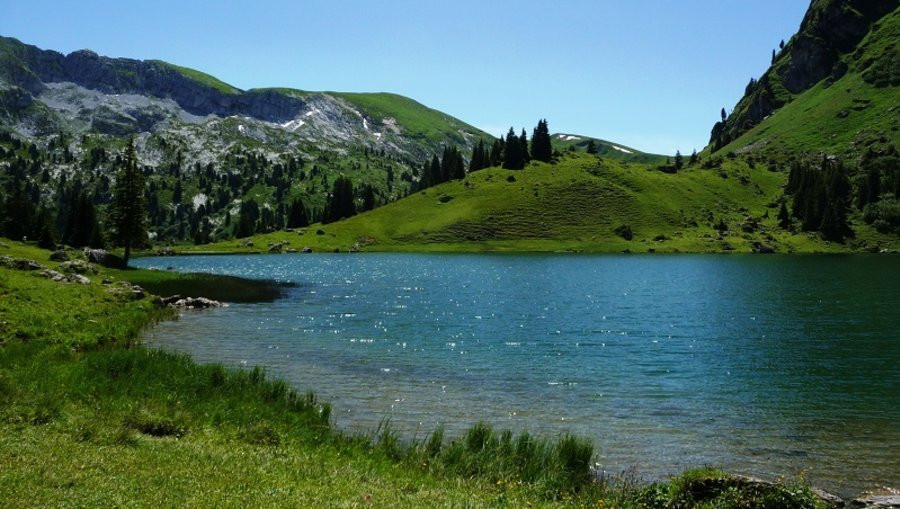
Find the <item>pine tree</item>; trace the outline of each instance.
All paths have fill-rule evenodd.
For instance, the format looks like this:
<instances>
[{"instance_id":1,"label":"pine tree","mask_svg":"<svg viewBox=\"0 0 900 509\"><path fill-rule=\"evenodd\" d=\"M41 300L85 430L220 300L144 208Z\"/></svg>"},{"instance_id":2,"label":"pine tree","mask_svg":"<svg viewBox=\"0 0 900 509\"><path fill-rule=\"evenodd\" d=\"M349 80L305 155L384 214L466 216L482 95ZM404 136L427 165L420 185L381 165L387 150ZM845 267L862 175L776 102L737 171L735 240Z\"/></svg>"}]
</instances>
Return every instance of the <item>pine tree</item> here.
<instances>
[{"instance_id":1,"label":"pine tree","mask_svg":"<svg viewBox=\"0 0 900 509\"><path fill-rule=\"evenodd\" d=\"M309 225L309 220L307 210L300 199L296 199L292 201L289 211L287 222L287 227L294 228L304 227Z\"/></svg>"},{"instance_id":2,"label":"pine tree","mask_svg":"<svg viewBox=\"0 0 900 509\"><path fill-rule=\"evenodd\" d=\"M522 168L530 162L531 158L528 147L529 145L526 132L524 128L523 128L519 137L519 141L522 158Z\"/></svg>"},{"instance_id":3,"label":"pine tree","mask_svg":"<svg viewBox=\"0 0 900 509\"><path fill-rule=\"evenodd\" d=\"M676 153L674 161L674 167L676 170L680 170L683 166L683 157L679 150L677 150Z\"/></svg>"},{"instance_id":4,"label":"pine tree","mask_svg":"<svg viewBox=\"0 0 900 509\"><path fill-rule=\"evenodd\" d=\"M511 126L507 135L504 147L504 154L503 165L504 169L517 170L524 168L524 158L521 149L520 141Z\"/></svg>"},{"instance_id":5,"label":"pine tree","mask_svg":"<svg viewBox=\"0 0 900 509\"><path fill-rule=\"evenodd\" d=\"M38 246L44 249L54 249L56 245L56 236L53 230L52 223L49 211L42 206L35 219L34 230L34 235L38 240Z\"/></svg>"},{"instance_id":6,"label":"pine tree","mask_svg":"<svg viewBox=\"0 0 900 509\"><path fill-rule=\"evenodd\" d=\"M534 130L531 142L531 155L536 160L544 162L551 162L552 158L552 148L548 125L546 119L541 119Z\"/></svg>"},{"instance_id":7,"label":"pine tree","mask_svg":"<svg viewBox=\"0 0 900 509\"><path fill-rule=\"evenodd\" d=\"M6 201L4 214L5 222L1 217L2 225L0 229L5 237L16 240L21 240L31 234L31 226L33 222L35 212L33 202L28 196L22 186L15 184L12 192Z\"/></svg>"},{"instance_id":8,"label":"pine tree","mask_svg":"<svg viewBox=\"0 0 900 509\"><path fill-rule=\"evenodd\" d=\"M597 154L598 152L598 148L596 142L592 139L590 139L587 144L586 147L586 152L589 154Z\"/></svg>"},{"instance_id":9,"label":"pine tree","mask_svg":"<svg viewBox=\"0 0 900 509\"><path fill-rule=\"evenodd\" d=\"M342 175L337 178L334 182L332 190L323 219L323 223L327 223L350 217L357 214L355 202L355 197L352 182L347 178Z\"/></svg>"},{"instance_id":10,"label":"pine tree","mask_svg":"<svg viewBox=\"0 0 900 509\"><path fill-rule=\"evenodd\" d=\"M441 174L441 165L439 159L435 154L432 159L429 169L429 186L436 185L443 182Z\"/></svg>"},{"instance_id":11,"label":"pine tree","mask_svg":"<svg viewBox=\"0 0 900 509\"><path fill-rule=\"evenodd\" d=\"M117 173L115 185L113 189L113 200L110 206L110 230L112 243L124 247L124 261L127 266L133 247L143 247L147 242L146 218L144 204L144 176L138 167L137 158L132 140L126 148Z\"/></svg>"},{"instance_id":12,"label":"pine tree","mask_svg":"<svg viewBox=\"0 0 900 509\"><path fill-rule=\"evenodd\" d=\"M370 185L365 185L362 190L362 202L363 200L362 210L363 212L373 210L375 207L375 195L374 188Z\"/></svg>"},{"instance_id":13,"label":"pine tree","mask_svg":"<svg viewBox=\"0 0 900 509\"><path fill-rule=\"evenodd\" d=\"M487 167L487 163L484 144L483 140L479 140L478 144L474 146L471 160L469 166L469 173L483 169Z\"/></svg>"},{"instance_id":14,"label":"pine tree","mask_svg":"<svg viewBox=\"0 0 900 509\"><path fill-rule=\"evenodd\" d=\"M727 118L727 114L725 109L724 106L721 110L721 116L722 122L725 122Z\"/></svg>"},{"instance_id":15,"label":"pine tree","mask_svg":"<svg viewBox=\"0 0 900 509\"><path fill-rule=\"evenodd\" d=\"M504 161L504 150L505 150L503 137L494 140L490 153L489 162L489 166L495 167L496 166L500 166Z\"/></svg>"},{"instance_id":16,"label":"pine tree","mask_svg":"<svg viewBox=\"0 0 900 509\"><path fill-rule=\"evenodd\" d=\"M842 242L850 231L847 221L847 215L846 206L843 198L838 198L836 201L828 203L825 208L821 222L818 229L824 239L831 241Z\"/></svg>"},{"instance_id":17,"label":"pine tree","mask_svg":"<svg viewBox=\"0 0 900 509\"><path fill-rule=\"evenodd\" d=\"M698 163L698 155L696 149L694 149L690 157L689 161L689 165L692 166Z\"/></svg>"},{"instance_id":18,"label":"pine tree","mask_svg":"<svg viewBox=\"0 0 900 509\"><path fill-rule=\"evenodd\" d=\"M782 201L777 218L779 222L779 226L783 229L789 229L791 225L791 220L786 205L784 201Z\"/></svg>"}]
</instances>

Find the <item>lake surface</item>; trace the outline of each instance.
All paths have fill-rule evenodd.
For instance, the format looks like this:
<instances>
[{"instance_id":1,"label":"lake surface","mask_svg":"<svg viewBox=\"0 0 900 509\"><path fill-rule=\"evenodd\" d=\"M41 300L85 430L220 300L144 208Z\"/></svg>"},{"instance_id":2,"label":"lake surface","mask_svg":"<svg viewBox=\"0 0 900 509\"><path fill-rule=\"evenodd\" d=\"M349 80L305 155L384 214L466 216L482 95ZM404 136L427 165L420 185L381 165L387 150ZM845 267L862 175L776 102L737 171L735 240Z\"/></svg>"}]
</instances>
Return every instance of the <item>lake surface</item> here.
<instances>
[{"instance_id":1,"label":"lake surface","mask_svg":"<svg viewBox=\"0 0 900 509\"><path fill-rule=\"evenodd\" d=\"M223 309L184 313L179 320L160 324L145 334L149 345L190 353L199 361L238 366L265 366L268 372L333 403L336 423L346 429L372 432L385 417L408 437L422 437L442 423L452 435L480 420L505 428L555 435L566 430L594 440L602 468L613 473L633 466L646 479L660 478L694 466L710 465L768 477L803 474L815 484L847 495L879 485L900 486L900 258L891 256L718 256L714 255L644 256L363 254L212 256L136 259L133 264L296 282L284 300L265 304L235 304Z\"/></svg>"}]
</instances>

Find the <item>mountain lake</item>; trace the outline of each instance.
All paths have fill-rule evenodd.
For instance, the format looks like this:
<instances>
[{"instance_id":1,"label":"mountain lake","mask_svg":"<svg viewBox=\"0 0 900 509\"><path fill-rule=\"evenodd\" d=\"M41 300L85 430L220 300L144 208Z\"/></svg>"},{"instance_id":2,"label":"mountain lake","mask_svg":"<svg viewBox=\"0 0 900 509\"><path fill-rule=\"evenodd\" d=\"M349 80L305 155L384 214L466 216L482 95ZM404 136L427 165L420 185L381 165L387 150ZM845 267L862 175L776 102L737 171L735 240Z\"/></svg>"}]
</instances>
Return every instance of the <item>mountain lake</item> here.
<instances>
[{"instance_id":1,"label":"mountain lake","mask_svg":"<svg viewBox=\"0 0 900 509\"><path fill-rule=\"evenodd\" d=\"M195 360L245 368L262 365L270 376L284 379L301 392L311 391L332 404L335 425L350 432L371 433L385 420L407 440L422 440L442 424L451 438L480 420L501 428L552 436L567 432L592 439L600 469L613 474L629 469L645 480L660 479L688 468L707 465L768 478L803 475L811 484L846 495L882 485L900 485L900 257L871 255L693 255L293 254L289 255L201 256L135 259L136 266L222 274L295 283L279 301L181 313L180 319L157 324L144 335L148 346L189 353Z\"/></svg>"}]
</instances>

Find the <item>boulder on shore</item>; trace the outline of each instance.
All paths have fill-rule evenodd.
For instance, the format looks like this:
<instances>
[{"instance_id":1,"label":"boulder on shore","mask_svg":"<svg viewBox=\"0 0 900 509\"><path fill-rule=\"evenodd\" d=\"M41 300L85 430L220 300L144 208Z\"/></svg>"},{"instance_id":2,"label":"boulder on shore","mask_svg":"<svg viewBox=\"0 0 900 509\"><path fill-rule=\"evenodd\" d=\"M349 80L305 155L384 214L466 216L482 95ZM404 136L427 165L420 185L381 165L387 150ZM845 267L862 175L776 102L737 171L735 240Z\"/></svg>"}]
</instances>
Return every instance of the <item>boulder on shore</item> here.
<instances>
[{"instance_id":1,"label":"boulder on shore","mask_svg":"<svg viewBox=\"0 0 900 509\"><path fill-rule=\"evenodd\" d=\"M114 255L103 249L95 249L85 248L84 253L88 261L110 268L122 269L126 268L126 264L123 258Z\"/></svg>"},{"instance_id":2,"label":"boulder on shore","mask_svg":"<svg viewBox=\"0 0 900 509\"><path fill-rule=\"evenodd\" d=\"M15 270L31 271L36 270L40 270L44 268L42 265L33 260L27 259L14 258L6 255L0 256L0 266Z\"/></svg>"},{"instance_id":3,"label":"boulder on shore","mask_svg":"<svg viewBox=\"0 0 900 509\"><path fill-rule=\"evenodd\" d=\"M203 297L182 297L179 295L173 295L175 296L165 297L160 299L161 304L180 309L203 309L225 307L224 303Z\"/></svg>"},{"instance_id":4,"label":"boulder on shore","mask_svg":"<svg viewBox=\"0 0 900 509\"><path fill-rule=\"evenodd\" d=\"M61 263L59 267L62 272L72 274L97 274L98 270L96 267L82 260L73 260Z\"/></svg>"},{"instance_id":5,"label":"boulder on shore","mask_svg":"<svg viewBox=\"0 0 900 509\"><path fill-rule=\"evenodd\" d=\"M64 262L70 260L69 254L64 250L57 250L50 254L49 260L56 262Z\"/></svg>"},{"instance_id":6,"label":"boulder on shore","mask_svg":"<svg viewBox=\"0 0 900 509\"><path fill-rule=\"evenodd\" d=\"M772 254L776 252L774 248L770 245L759 242L754 242L752 249L754 253L765 254Z\"/></svg>"}]
</instances>

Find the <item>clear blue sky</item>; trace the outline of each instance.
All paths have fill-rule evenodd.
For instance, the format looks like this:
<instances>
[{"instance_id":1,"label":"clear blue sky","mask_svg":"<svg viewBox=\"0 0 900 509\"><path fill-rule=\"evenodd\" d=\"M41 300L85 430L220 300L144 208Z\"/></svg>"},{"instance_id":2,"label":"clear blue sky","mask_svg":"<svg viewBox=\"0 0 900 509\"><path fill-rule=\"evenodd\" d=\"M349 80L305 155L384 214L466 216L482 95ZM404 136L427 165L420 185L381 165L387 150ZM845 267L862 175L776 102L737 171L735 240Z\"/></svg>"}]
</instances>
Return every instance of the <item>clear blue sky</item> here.
<instances>
[{"instance_id":1,"label":"clear blue sky","mask_svg":"<svg viewBox=\"0 0 900 509\"><path fill-rule=\"evenodd\" d=\"M541 116L548 119L551 131L591 135L660 154L703 148L721 107L732 108L751 77L758 77L768 66L772 49L795 32L809 3L805 0L578 0L567 1L387 0L372 2L341 0L174 1L158 0L152 2L1 0L0 34L65 53L86 47L104 55L146 59L157 58L204 71L240 88L282 86L309 90L386 91L403 94L499 136L512 125L530 130Z\"/></svg>"}]
</instances>

